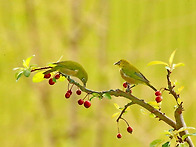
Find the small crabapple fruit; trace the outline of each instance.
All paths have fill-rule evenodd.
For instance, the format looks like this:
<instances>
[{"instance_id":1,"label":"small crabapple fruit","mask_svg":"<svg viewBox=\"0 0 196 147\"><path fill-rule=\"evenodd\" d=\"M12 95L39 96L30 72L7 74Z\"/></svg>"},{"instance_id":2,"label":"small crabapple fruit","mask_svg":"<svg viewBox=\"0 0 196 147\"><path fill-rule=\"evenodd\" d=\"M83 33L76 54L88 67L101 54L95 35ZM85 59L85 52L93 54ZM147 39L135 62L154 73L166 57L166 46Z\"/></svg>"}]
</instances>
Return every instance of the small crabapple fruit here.
<instances>
[{"instance_id":1,"label":"small crabapple fruit","mask_svg":"<svg viewBox=\"0 0 196 147\"><path fill-rule=\"evenodd\" d=\"M53 78L52 78L49 79L49 84L52 85L56 84L55 83L53 80Z\"/></svg>"},{"instance_id":2,"label":"small crabapple fruit","mask_svg":"<svg viewBox=\"0 0 196 147\"><path fill-rule=\"evenodd\" d=\"M127 129L128 132L131 133L133 132L133 129L129 126Z\"/></svg>"},{"instance_id":3,"label":"small crabapple fruit","mask_svg":"<svg viewBox=\"0 0 196 147\"><path fill-rule=\"evenodd\" d=\"M91 106L91 102L88 100L84 102L84 106L85 108L89 108Z\"/></svg>"},{"instance_id":4,"label":"small crabapple fruit","mask_svg":"<svg viewBox=\"0 0 196 147\"><path fill-rule=\"evenodd\" d=\"M161 96L162 95L160 91L158 89L155 93L156 96Z\"/></svg>"},{"instance_id":5,"label":"small crabapple fruit","mask_svg":"<svg viewBox=\"0 0 196 147\"><path fill-rule=\"evenodd\" d=\"M79 105L81 105L85 102L84 101L83 99L79 99L78 102Z\"/></svg>"},{"instance_id":6,"label":"small crabapple fruit","mask_svg":"<svg viewBox=\"0 0 196 147\"><path fill-rule=\"evenodd\" d=\"M81 95L81 90L79 88L76 92L77 95Z\"/></svg>"},{"instance_id":7,"label":"small crabapple fruit","mask_svg":"<svg viewBox=\"0 0 196 147\"><path fill-rule=\"evenodd\" d=\"M66 98L70 98L71 94L68 92L66 92L65 97Z\"/></svg>"},{"instance_id":8,"label":"small crabapple fruit","mask_svg":"<svg viewBox=\"0 0 196 147\"><path fill-rule=\"evenodd\" d=\"M56 74L55 77L55 79L59 79L60 78L60 74Z\"/></svg>"},{"instance_id":9,"label":"small crabapple fruit","mask_svg":"<svg viewBox=\"0 0 196 147\"><path fill-rule=\"evenodd\" d=\"M157 96L155 99L157 103L160 103L162 100L163 99L162 96Z\"/></svg>"},{"instance_id":10,"label":"small crabapple fruit","mask_svg":"<svg viewBox=\"0 0 196 147\"><path fill-rule=\"evenodd\" d=\"M69 93L71 96L72 94L72 93L71 89L66 92Z\"/></svg>"},{"instance_id":11,"label":"small crabapple fruit","mask_svg":"<svg viewBox=\"0 0 196 147\"><path fill-rule=\"evenodd\" d=\"M121 132L120 134L119 132L117 135L117 139L118 137L120 139L122 136Z\"/></svg>"},{"instance_id":12,"label":"small crabapple fruit","mask_svg":"<svg viewBox=\"0 0 196 147\"><path fill-rule=\"evenodd\" d=\"M49 73L47 74L45 74L44 77L45 79L49 79L51 76L51 74Z\"/></svg>"},{"instance_id":13,"label":"small crabapple fruit","mask_svg":"<svg viewBox=\"0 0 196 147\"><path fill-rule=\"evenodd\" d=\"M123 85L124 88L127 88L128 85L127 82L124 82Z\"/></svg>"}]
</instances>

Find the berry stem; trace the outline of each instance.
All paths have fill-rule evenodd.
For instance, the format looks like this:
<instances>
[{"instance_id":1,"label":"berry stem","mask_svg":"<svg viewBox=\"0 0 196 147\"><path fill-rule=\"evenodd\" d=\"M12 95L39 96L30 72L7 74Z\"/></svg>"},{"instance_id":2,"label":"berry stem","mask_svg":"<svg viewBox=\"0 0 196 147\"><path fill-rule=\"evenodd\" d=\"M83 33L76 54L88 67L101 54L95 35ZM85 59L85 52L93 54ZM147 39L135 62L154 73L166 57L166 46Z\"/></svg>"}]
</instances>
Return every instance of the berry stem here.
<instances>
[{"instance_id":1,"label":"berry stem","mask_svg":"<svg viewBox=\"0 0 196 147\"><path fill-rule=\"evenodd\" d=\"M127 125L129 128L129 124L126 119L125 119L121 117L120 119L122 119Z\"/></svg>"},{"instance_id":2,"label":"berry stem","mask_svg":"<svg viewBox=\"0 0 196 147\"><path fill-rule=\"evenodd\" d=\"M128 107L134 104L135 103L131 102L125 105L123 110L121 112L119 116L116 121L119 122L120 119L122 119L122 116L125 112Z\"/></svg>"}]
</instances>

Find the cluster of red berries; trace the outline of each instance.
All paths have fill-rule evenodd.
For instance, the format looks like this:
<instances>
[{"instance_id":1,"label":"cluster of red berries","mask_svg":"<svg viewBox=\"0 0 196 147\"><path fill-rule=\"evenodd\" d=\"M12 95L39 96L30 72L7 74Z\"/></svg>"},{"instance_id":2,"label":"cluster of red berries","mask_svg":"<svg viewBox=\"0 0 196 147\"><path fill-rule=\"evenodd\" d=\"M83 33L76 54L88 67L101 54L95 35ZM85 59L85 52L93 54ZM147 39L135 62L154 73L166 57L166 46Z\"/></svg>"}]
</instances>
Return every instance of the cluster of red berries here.
<instances>
[{"instance_id":1,"label":"cluster of red berries","mask_svg":"<svg viewBox=\"0 0 196 147\"><path fill-rule=\"evenodd\" d=\"M60 78L60 74L59 73L55 75L55 76L51 78L51 74L49 73L47 74L45 74L44 77L45 79L49 79L49 81L48 81L50 85L54 85L56 82L56 80Z\"/></svg>"},{"instance_id":2,"label":"cluster of red berries","mask_svg":"<svg viewBox=\"0 0 196 147\"><path fill-rule=\"evenodd\" d=\"M91 106L91 102L88 100L84 101L84 100L86 97L83 99L79 99L78 102L79 105L83 105L83 103L85 108L89 108ZM72 96L72 92L71 89L67 91L65 95L65 99L66 97L67 99L70 98L71 94ZM77 95L81 95L81 91L79 88L76 92Z\"/></svg>"},{"instance_id":3,"label":"cluster of red berries","mask_svg":"<svg viewBox=\"0 0 196 147\"><path fill-rule=\"evenodd\" d=\"M59 73L55 75L55 76L51 78L51 74L49 73L50 74L45 74L44 77L45 79L49 79L49 83L50 85L54 85L56 82L56 80L60 78L60 74ZM81 105L85 104L84 105L85 108L89 108L91 106L91 102L88 100L84 101L84 100L86 97L85 95L85 98L81 99L78 100L78 104ZM73 84L72 87L68 90L67 91L65 94L65 98L68 98L66 99L70 98L71 94L72 96L72 92ZM79 88L76 92L77 95L81 95L81 93L82 93L80 89Z\"/></svg>"},{"instance_id":4,"label":"cluster of red berries","mask_svg":"<svg viewBox=\"0 0 196 147\"><path fill-rule=\"evenodd\" d=\"M161 91L157 90L155 93L156 97L155 99L157 103L159 103L163 100Z\"/></svg>"},{"instance_id":5,"label":"cluster of red berries","mask_svg":"<svg viewBox=\"0 0 196 147\"><path fill-rule=\"evenodd\" d=\"M132 92L131 88L127 87L129 86L127 82L124 82L123 85L124 88L128 88L126 90L126 92L132 93Z\"/></svg>"},{"instance_id":6,"label":"cluster of red berries","mask_svg":"<svg viewBox=\"0 0 196 147\"><path fill-rule=\"evenodd\" d=\"M132 127L128 126L127 128L127 132L131 133L131 135L133 131ZM120 138L118 139L122 138L122 134L120 133L118 133L117 136L117 138Z\"/></svg>"}]
</instances>

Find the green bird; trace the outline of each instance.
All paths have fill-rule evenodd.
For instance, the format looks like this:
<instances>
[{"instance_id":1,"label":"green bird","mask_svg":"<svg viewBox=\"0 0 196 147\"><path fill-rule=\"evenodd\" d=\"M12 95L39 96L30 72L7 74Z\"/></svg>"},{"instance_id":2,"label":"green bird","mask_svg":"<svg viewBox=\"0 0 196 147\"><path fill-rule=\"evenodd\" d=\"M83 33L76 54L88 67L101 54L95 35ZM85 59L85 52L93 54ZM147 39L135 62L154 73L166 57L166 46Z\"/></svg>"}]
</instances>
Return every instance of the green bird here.
<instances>
[{"instance_id":1,"label":"green bird","mask_svg":"<svg viewBox=\"0 0 196 147\"><path fill-rule=\"evenodd\" d=\"M144 84L150 87L155 91L157 91L157 89L153 87L144 75L136 68L127 61L123 59L121 59L121 60L115 63L114 65L118 65L120 68L120 73L122 78L127 82L131 84L137 85L138 84Z\"/></svg>"},{"instance_id":2,"label":"green bird","mask_svg":"<svg viewBox=\"0 0 196 147\"><path fill-rule=\"evenodd\" d=\"M88 75L84 68L78 63L74 61L60 61L62 62L53 63L55 66L43 73L44 75L47 74L48 74L55 71L59 71L59 72L68 76L72 76L76 77L80 79L84 85L85 87L88 79Z\"/></svg>"}]
</instances>

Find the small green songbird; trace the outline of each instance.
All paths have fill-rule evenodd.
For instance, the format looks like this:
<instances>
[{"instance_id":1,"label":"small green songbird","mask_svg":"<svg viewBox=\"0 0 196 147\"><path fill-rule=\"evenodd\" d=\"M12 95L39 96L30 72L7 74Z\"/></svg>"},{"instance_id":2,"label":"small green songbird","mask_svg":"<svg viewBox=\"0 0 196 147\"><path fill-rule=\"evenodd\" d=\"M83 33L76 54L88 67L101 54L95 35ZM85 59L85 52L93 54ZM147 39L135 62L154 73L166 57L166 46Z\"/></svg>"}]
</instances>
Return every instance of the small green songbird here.
<instances>
[{"instance_id":1,"label":"small green songbird","mask_svg":"<svg viewBox=\"0 0 196 147\"><path fill-rule=\"evenodd\" d=\"M121 76L124 80L130 84L134 84L135 85L140 84L144 84L150 87L155 91L157 91L157 89L153 87L144 75L136 68L127 61L123 59L119 61L114 64L114 65L118 65L120 68L120 72Z\"/></svg>"},{"instance_id":2,"label":"small green songbird","mask_svg":"<svg viewBox=\"0 0 196 147\"><path fill-rule=\"evenodd\" d=\"M48 74L55 71L59 71L59 72L68 76L72 76L76 77L80 79L84 85L85 87L88 79L88 75L84 68L78 63L74 61L60 61L62 62L52 63L54 64L54 68L53 66L50 70L48 70L42 74Z\"/></svg>"}]
</instances>

